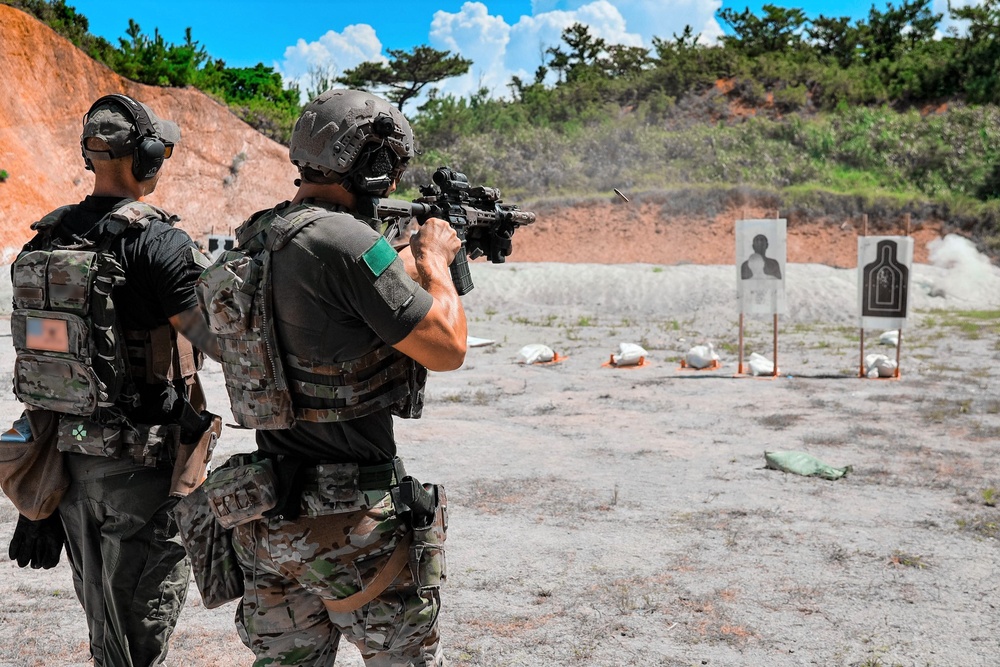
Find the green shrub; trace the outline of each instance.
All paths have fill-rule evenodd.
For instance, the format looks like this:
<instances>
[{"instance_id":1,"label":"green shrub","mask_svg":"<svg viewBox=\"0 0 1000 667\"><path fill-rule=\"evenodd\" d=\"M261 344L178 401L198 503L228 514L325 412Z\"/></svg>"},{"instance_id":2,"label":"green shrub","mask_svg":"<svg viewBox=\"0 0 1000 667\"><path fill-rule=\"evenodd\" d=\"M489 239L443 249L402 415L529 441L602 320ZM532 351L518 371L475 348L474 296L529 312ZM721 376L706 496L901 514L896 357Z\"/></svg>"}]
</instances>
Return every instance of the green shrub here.
<instances>
[{"instance_id":1,"label":"green shrub","mask_svg":"<svg viewBox=\"0 0 1000 667\"><path fill-rule=\"evenodd\" d=\"M7 171L2 169L0 169L0 183L4 182L8 179L9 175Z\"/></svg>"},{"instance_id":2,"label":"green shrub","mask_svg":"<svg viewBox=\"0 0 1000 667\"><path fill-rule=\"evenodd\" d=\"M775 106L783 112L788 112L797 111L805 107L808 101L807 88L803 85L790 86L774 91L773 97Z\"/></svg>"}]
</instances>

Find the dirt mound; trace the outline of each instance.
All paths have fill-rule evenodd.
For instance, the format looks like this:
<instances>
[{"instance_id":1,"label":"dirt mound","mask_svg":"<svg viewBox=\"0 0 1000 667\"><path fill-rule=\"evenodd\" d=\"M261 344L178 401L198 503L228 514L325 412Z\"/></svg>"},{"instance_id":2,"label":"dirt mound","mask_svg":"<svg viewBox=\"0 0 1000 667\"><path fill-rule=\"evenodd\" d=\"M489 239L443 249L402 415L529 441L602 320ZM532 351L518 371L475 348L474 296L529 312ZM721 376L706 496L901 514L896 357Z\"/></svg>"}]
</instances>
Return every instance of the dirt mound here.
<instances>
[{"instance_id":1,"label":"dirt mound","mask_svg":"<svg viewBox=\"0 0 1000 667\"><path fill-rule=\"evenodd\" d=\"M0 186L0 248L17 248L31 235L27 225L59 205L79 201L90 192L93 182L80 157L79 140L82 118L92 102L102 95L120 91L150 104L159 115L179 123L183 139L149 201L182 216L180 225L197 238L212 231L226 233L254 211L290 197L295 171L287 157L287 150L239 120L222 104L194 89L148 87L125 79L91 58L33 17L5 5L0 5L0 87L8 93L0 110L0 167L10 175Z\"/></svg>"},{"instance_id":2,"label":"dirt mound","mask_svg":"<svg viewBox=\"0 0 1000 667\"><path fill-rule=\"evenodd\" d=\"M536 224L518 230L514 239L514 251L509 260L520 262L623 263L637 262L668 265L683 264L733 264L735 251L735 221L739 219L772 218L775 213L773 209L746 207L724 211L717 216L666 216L660 203L600 201L569 207L538 207ZM825 264L843 268L857 266L857 244L860 222L855 219L835 220L831 219L801 220L791 219L788 224L787 257L788 262ZM941 235L941 223L922 223L911 232L915 239L914 261L924 263L928 261L927 243Z\"/></svg>"}]
</instances>

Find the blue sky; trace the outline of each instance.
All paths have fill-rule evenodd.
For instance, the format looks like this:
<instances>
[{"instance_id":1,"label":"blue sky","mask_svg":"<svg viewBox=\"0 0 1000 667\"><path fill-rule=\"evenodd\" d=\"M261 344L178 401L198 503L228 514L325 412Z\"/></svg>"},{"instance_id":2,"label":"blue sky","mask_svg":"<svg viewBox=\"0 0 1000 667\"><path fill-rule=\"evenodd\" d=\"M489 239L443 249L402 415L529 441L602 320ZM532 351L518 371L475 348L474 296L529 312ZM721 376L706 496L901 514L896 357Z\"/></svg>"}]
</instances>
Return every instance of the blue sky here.
<instances>
[{"instance_id":1,"label":"blue sky","mask_svg":"<svg viewBox=\"0 0 1000 667\"><path fill-rule=\"evenodd\" d=\"M261 61L308 88L309 71L324 70L335 75L366 60L386 60L386 49L405 49L424 44L462 54L475 62L469 74L444 82L442 91L465 95L484 86L502 95L512 74L530 78L541 61L545 47L559 44L561 31L576 21L585 23L608 42L649 47L653 36L669 37L689 24L709 42L723 32L715 14L721 5L741 11L747 6L757 14L764 2L732 2L728 0L438 0L429 3L416 0L243 0L239 2L180 0L161 3L125 3L102 0L68 0L90 20L90 31L114 42L126 31L128 19L133 17L148 34L157 27L168 41L181 42L186 26L213 57L221 58L232 66L251 66ZM814 0L801 3L779 3L804 9L808 15L866 17L872 0ZM946 13L947 0L932 0L935 11ZM884 9L885 1L874 3Z\"/></svg>"}]
</instances>

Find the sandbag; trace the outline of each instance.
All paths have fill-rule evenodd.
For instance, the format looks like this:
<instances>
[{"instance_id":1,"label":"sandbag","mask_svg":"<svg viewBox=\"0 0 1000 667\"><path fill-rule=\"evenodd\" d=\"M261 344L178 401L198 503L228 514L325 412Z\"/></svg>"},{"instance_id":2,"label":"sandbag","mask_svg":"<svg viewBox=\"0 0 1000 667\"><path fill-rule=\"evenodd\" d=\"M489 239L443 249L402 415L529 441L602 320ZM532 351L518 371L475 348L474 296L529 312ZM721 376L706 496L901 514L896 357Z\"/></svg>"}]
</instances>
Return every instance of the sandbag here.
<instances>
[{"instance_id":1,"label":"sandbag","mask_svg":"<svg viewBox=\"0 0 1000 667\"><path fill-rule=\"evenodd\" d=\"M824 479L833 480L839 479L852 470L851 465L840 468L833 467L806 453L793 451L765 451L766 468L807 476L817 476Z\"/></svg>"}]
</instances>

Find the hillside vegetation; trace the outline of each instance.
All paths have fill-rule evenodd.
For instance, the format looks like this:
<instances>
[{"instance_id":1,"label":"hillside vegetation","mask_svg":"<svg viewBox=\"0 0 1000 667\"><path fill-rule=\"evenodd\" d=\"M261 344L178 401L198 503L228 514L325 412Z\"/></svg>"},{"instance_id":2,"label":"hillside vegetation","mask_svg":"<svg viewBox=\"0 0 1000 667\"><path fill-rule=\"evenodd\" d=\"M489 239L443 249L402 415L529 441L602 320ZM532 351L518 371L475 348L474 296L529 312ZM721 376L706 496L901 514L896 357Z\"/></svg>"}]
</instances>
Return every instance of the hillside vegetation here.
<instances>
[{"instance_id":1,"label":"hillside vegetation","mask_svg":"<svg viewBox=\"0 0 1000 667\"><path fill-rule=\"evenodd\" d=\"M963 27L941 35L942 14L932 13L930 0L907 0L900 5L873 6L865 19L807 15L803 10L765 5L760 14L724 9L717 14L729 32L717 45L702 45L690 29L669 38L654 38L651 49L608 44L580 24L567 29L531 80L512 79L508 91L481 90L468 97L442 95L433 88L412 118L422 151L404 186L425 182L433 168L445 162L466 171L471 180L500 186L511 196L572 201L622 188L672 201L678 213L706 213L749 200L764 201L792 214L840 218L865 212L888 219L907 211L919 217L942 219L979 237L996 250L1000 191L1000 2L949 10ZM167 44L155 29L151 38L132 20L118 46L89 34L87 20L62 0L0 0L34 14L123 76L154 85L199 87L227 103L239 116L273 138L286 142L299 106L300 92L269 67L229 68L187 34L184 44ZM392 52L396 59L380 72L383 85L396 62L404 79L402 52ZM359 67L341 78L359 85L365 80ZM337 80L316 74L317 90ZM411 89L427 83L410 69ZM374 93L388 91L372 78Z\"/></svg>"}]
</instances>

